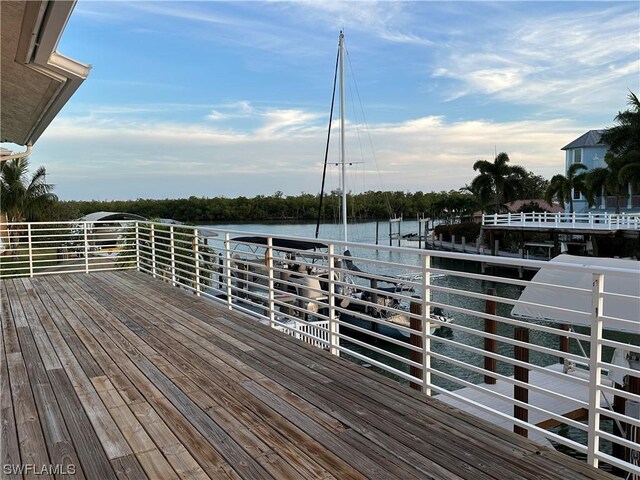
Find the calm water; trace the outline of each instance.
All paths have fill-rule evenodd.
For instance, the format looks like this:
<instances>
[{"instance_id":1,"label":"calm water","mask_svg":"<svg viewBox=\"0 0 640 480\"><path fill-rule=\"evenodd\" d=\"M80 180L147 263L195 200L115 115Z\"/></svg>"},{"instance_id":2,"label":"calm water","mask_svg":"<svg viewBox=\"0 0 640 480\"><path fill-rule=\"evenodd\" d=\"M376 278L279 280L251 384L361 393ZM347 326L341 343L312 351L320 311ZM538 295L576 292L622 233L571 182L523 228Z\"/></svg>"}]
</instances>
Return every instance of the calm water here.
<instances>
[{"instance_id":1,"label":"calm water","mask_svg":"<svg viewBox=\"0 0 640 480\"><path fill-rule=\"evenodd\" d=\"M447 357L452 357L475 366L483 367L483 357L455 346L442 343L439 339L452 339L456 342L483 349L485 340L479 336L453 329L438 332L432 340L432 350ZM433 279L434 284L465 291L486 293L489 288L495 288L499 297L517 299L521 292L521 287L507 284L483 281L461 276L449 275L443 278ZM225 230L313 238L316 224L226 224L209 226ZM484 312L484 301L459 295L434 292L433 300L450 305L455 305L479 312ZM480 383L484 380L482 375L463 368L452 366L438 359L431 359L433 368L473 383ZM349 239L353 242L375 244L376 234L376 222L349 225ZM385 251L363 250L356 253L365 257L392 262L418 264L417 256ZM408 372L408 366L364 347L349 345L353 350L366 355L402 371ZM530 343L558 349L558 336L542 332L530 331ZM475 316L456 313L452 315L455 324L483 330L484 320ZM364 337L369 344L408 359L409 351L401 346ZM319 238L330 240L340 240L343 234L341 225L321 225ZM530 350L530 363L545 366L558 362L558 357ZM433 266L459 271L477 268L469 262L458 262L436 263L441 259L435 259ZM585 442L586 434L571 428L557 428L555 432L579 442ZM389 227L387 223L380 222L378 228L379 245L389 245ZM461 386L435 374L431 378L436 384L452 391ZM403 221L400 234L418 232L417 221ZM513 326L499 323L498 334L513 339ZM498 342L498 353L509 357L513 357L513 346ZM498 372L505 375L513 375L513 366L498 361ZM629 340L628 336L614 334L607 337L620 341L638 344L639 338ZM512 307L506 304L498 304L498 314L507 317ZM572 339L569 351L579 355L581 351L577 342ZM404 273L400 270L394 272L391 266L377 272L391 274ZM603 351L604 361L609 361L612 354L611 348ZM402 246L417 248L417 242L402 241ZM369 367L393 378L394 375L374 367ZM582 457L575 452L569 452L572 456ZM588 345L583 346L588 351Z\"/></svg>"}]
</instances>

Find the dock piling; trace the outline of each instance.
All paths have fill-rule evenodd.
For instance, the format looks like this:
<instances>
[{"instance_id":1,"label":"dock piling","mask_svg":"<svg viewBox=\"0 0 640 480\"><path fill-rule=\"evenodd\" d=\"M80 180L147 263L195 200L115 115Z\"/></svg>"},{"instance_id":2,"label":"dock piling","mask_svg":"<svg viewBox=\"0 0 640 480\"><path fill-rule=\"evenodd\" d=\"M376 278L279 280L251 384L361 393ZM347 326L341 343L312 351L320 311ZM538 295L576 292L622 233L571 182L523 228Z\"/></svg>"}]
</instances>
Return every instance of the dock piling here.
<instances>
[{"instance_id":1,"label":"dock piling","mask_svg":"<svg viewBox=\"0 0 640 480\"><path fill-rule=\"evenodd\" d=\"M559 341L559 348L561 352L568 353L569 351L569 337L565 336L560 336ZM569 331L570 327L570 326L566 324L562 324L561 326L562 330L567 331ZM565 362L565 358L563 357L559 357L559 363L564 364Z\"/></svg>"},{"instance_id":2,"label":"dock piling","mask_svg":"<svg viewBox=\"0 0 640 480\"><path fill-rule=\"evenodd\" d=\"M529 349L522 346L514 346L514 356L516 360L529 363ZM529 383L529 369L516 365L514 368L514 378L519 381ZM528 389L514 384L514 399L521 402L528 403ZM517 341L529 343L529 329L522 327L516 327L514 330L514 337ZM528 422L528 409L514 404L514 418ZM528 430L518 425L514 425L514 432L524 437L528 437Z\"/></svg>"},{"instance_id":3,"label":"dock piling","mask_svg":"<svg viewBox=\"0 0 640 480\"><path fill-rule=\"evenodd\" d=\"M484 318L484 329L485 333L493 334L497 334L497 323L495 319ZM497 363L496 359L489 356L484 356L484 370L492 372L496 372L497 367ZM497 343L495 339L484 337L484 350L491 353L495 353L497 349ZM497 302L494 300L485 300L485 313L492 315L495 315L497 310ZM484 379L484 383L492 385L496 383L496 378L485 374ZM496 289L490 288L487 292L488 295L496 296Z\"/></svg>"},{"instance_id":4,"label":"dock piling","mask_svg":"<svg viewBox=\"0 0 640 480\"><path fill-rule=\"evenodd\" d=\"M412 317L410 319L410 327L413 331L410 336L410 345L422 348L422 335L413 332L422 332L422 319ZM410 313L414 315L421 316L422 314L422 307L421 303L415 302L411 302L410 307ZM421 364L423 363L423 357L421 352L413 351L410 352L410 357L411 361ZM416 378L422 378L422 373L421 368L410 366L410 375ZM410 382L411 389L421 390L421 386L418 383Z\"/></svg>"}]
</instances>

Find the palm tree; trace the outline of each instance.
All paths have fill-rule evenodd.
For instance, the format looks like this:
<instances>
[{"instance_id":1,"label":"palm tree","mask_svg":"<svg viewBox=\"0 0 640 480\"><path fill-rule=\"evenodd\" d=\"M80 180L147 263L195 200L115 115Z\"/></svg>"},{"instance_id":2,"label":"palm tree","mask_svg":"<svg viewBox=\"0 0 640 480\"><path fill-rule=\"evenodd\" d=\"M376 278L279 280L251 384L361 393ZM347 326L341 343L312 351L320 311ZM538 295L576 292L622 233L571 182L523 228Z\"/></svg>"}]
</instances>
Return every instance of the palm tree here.
<instances>
[{"instance_id":1,"label":"palm tree","mask_svg":"<svg viewBox=\"0 0 640 480\"><path fill-rule=\"evenodd\" d=\"M27 158L22 158L3 162L0 174L0 209L7 217L8 222L37 221L45 207L58 198L52 193L54 185L46 183L46 169L42 167L38 168L29 181L27 176L29 163Z\"/></svg>"},{"instance_id":2,"label":"palm tree","mask_svg":"<svg viewBox=\"0 0 640 480\"><path fill-rule=\"evenodd\" d=\"M625 165L620 169L619 176L619 180L623 183L630 183L636 191L640 190L640 151L632 151L625 155Z\"/></svg>"},{"instance_id":3,"label":"palm tree","mask_svg":"<svg viewBox=\"0 0 640 480\"><path fill-rule=\"evenodd\" d=\"M610 154L615 158L614 164L618 172L618 183L623 186L628 185L632 188L636 189L640 188L640 101L634 93L630 92L628 98L629 109L623 112L619 112L615 118L615 125L604 132L602 136L602 141L608 145ZM619 199L617 195L616 203L618 211Z\"/></svg>"},{"instance_id":4,"label":"palm tree","mask_svg":"<svg viewBox=\"0 0 640 480\"><path fill-rule=\"evenodd\" d=\"M587 170L586 165L579 163L574 163L568 168L566 177L561 174L554 175L551 180L545 192L544 198L547 203L552 204L554 197L565 204L569 202L569 213L574 213L573 198L574 191L580 192L586 195L591 203L591 197L586 186L585 181L586 174L577 172L581 170Z\"/></svg>"},{"instance_id":5,"label":"palm tree","mask_svg":"<svg viewBox=\"0 0 640 480\"><path fill-rule=\"evenodd\" d=\"M508 165L509 159L507 153L501 152L496 157L493 162L483 160L479 160L474 163L473 169L480 172L471 182L470 189L478 198L483 205L489 198L493 199L494 209L495 213L499 213L500 205L517 198L522 189L522 180L527 174L526 170L522 167L515 165Z\"/></svg>"},{"instance_id":6,"label":"palm tree","mask_svg":"<svg viewBox=\"0 0 640 480\"><path fill-rule=\"evenodd\" d=\"M585 176L585 181L588 191L593 193L597 192L601 192L602 196L610 195L615 196L616 201L615 206L615 213L620 214L620 199L627 196L627 187L628 183L625 181L621 181L621 170L627 165L627 159L623 156L616 156L614 153L610 152L605 155L606 167L601 167L590 170Z\"/></svg>"},{"instance_id":7,"label":"palm tree","mask_svg":"<svg viewBox=\"0 0 640 480\"><path fill-rule=\"evenodd\" d=\"M640 99L631 91L628 97L628 104L631 108L623 112L619 112L616 116L614 120L616 124L605 131L600 139L609 146L609 151L615 155L620 156L627 154L633 151L640 151Z\"/></svg>"}]
</instances>

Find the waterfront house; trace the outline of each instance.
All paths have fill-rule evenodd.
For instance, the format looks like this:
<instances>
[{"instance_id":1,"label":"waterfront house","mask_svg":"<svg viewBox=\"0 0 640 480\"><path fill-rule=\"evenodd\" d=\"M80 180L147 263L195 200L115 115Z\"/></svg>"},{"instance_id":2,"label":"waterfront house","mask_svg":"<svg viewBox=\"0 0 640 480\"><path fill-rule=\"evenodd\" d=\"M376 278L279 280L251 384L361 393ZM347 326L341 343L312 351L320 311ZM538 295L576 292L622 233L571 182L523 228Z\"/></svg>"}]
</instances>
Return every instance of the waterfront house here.
<instances>
[{"instance_id":1,"label":"waterfront house","mask_svg":"<svg viewBox=\"0 0 640 480\"><path fill-rule=\"evenodd\" d=\"M604 159L608 151L608 147L601 139L604 130L590 130L585 133L562 148L566 152L565 165L565 175L571 165L577 163L583 163L589 171L590 169L606 167ZM595 199L595 205L589 206L586 198L582 193L573 191L573 196L574 210L576 213L593 212L614 211L615 207L615 197L599 195ZM640 195L631 195L630 185L629 188L629 194L625 204L624 200L621 206L623 211L636 211L640 210ZM568 204L566 208L568 211Z\"/></svg>"}]
</instances>

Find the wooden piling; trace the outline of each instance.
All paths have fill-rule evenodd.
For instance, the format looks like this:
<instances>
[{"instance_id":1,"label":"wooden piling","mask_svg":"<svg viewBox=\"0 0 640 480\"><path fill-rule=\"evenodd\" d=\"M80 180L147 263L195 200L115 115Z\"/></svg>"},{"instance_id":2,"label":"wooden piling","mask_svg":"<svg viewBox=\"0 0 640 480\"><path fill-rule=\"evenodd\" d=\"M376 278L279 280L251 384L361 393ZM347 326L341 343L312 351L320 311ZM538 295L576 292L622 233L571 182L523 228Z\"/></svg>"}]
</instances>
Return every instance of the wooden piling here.
<instances>
[{"instance_id":1,"label":"wooden piling","mask_svg":"<svg viewBox=\"0 0 640 480\"><path fill-rule=\"evenodd\" d=\"M410 319L410 327L413 331L410 335L410 345L422 348L422 320L419 318L413 318L413 315ZM410 302L410 313L414 315L421 316L422 314L422 307L421 303L415 302ZM411 350L410 355L411 360L422 365L423 361L423 357L422 353ZM422 378L422 368L410 366L410 375L416 378ZM420 384L412 382L409 383L412 389L421 390ZM421 332L419 334L414 332Z\"/></svg>"},{"instance_id":2,"label":"wooden piling","mask_svg":"<svg viewBox=\"0 0 640 480\"><path fill-rule=\"evenodd\" d=\"M514 346L514 358L522 362L529 362L529 348L521 346ZM516 365L514 368L514 378L522 382L529 383L529 369ZM514 385L514 399L528 404L528 388ZM529 340L529 329L522 327L516 327L514 330L514 339L528 344ZM528 409L514 404L514 418L528 422ZM514 425L514 432L522 436L528 437L528 430L518 425Z\"/></svg>"},{"instance_id":3,"label":"wooden piling","mask_svg":"<svg viewBox=\"0 0 640 480\"><path fill-rule=\"evenodd\" d=\"M627 382L623 387L616 383L614 388L638 395L640 395L640 377L629 375L627 378ZM612 447L612 455L624 461L629 462L631 457L631 450L617 443L613 442ZM617 422L614 422L613 429L614 435L631 440L631 425L621 421L620 425L626 434L625 436L618 426ZM624 396L614 395L613 407L613 411L621 414L625 414L627 400ZM614 467L612 473L617 475L624 476L625 472L621 469Z\"/></svg>"},{"instance_id":4,"label":"wooden piling","mask_svg":"<svg viewBox=\"0 0 640 480\"><path fill-rule=\"evenodd\" d=\"M377 290L378 286L377 279L370 279L370 286L372 291L371 294L371 304L378 306L378 294ZM379 327L378 323L372 320L371 323L371 330L376 333L378 333ZM372 308L377 308L376 306Z\"/></svg>"},{"instance_id":5,"label":"wooden piling","mask_svg":"<svg viewBox=\"0 0 640 480\"><path fill-rule=\"evenodd\" d=\"M625 397L618 395L614 395L612 408L614 412L624 415L625 411L626 400ZM612 441L612 456L622 460L627 461L627 449L622 445ZM620 423L613 421L613 434L618 437L623 437L623 431L619 428L619 424L625 431L629 426L625 423ZM624 476L624 470L614 467L611 472L615 475ZM623 386L615 383L614 386L616 390L626 390Z\"/></svg>"},{"instance_id":6,"label":"wooden piling","mask_svg":"<svg viewBox=\"0 0 640 480\"><path fill-rule=\"evenodd\" d=\"M559 341L559 349L561 352L568 353L569 351L569 337L562 335L564 336L560 336ZM570 327L570 326L566 324L562 324L561 326L562 330L567 331L569 331ZM559 363L564 364L565 360L566 359L563 356L559 357Z\"/></svg>"},{"instance_id":7,"label":"wooden piling","mask_svg":"<svg viewBox=\"0 0 640 480\"><path fill-rule=\"evenodd\" d=\"M493 334L497 334L497 323L495 319L484 318L484 329L485 333ZM491 372L496 372L497 366L497 360L488 356L484 356L484 369ZM493 339L485 337L484 340L484 348L486 352L495 353L497 350L497 341ZM495 315L497 310L497 302L494 300L485 300L485 313L492 315ZM492 376L485 374L484 381L487 384L496 384L496 378ZM496 296L496 291L493 287L487 291L488 295Z\"/></svg>"}]
</instances>

